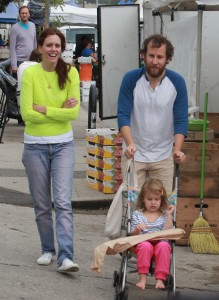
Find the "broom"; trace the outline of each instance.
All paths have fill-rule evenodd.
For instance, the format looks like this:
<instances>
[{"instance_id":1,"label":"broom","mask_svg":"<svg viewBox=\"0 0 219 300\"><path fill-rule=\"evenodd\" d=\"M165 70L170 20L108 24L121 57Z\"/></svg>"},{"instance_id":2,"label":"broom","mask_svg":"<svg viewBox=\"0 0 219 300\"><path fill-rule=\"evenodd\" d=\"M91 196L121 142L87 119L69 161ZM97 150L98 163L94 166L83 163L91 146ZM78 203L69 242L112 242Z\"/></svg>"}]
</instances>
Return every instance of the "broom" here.
<instances>
[{"instance_id":1,"label":"broom","mask_svg":"<svg viewBox=\"0 0 219 300\"><path fill-rule=\"evenodd\" d=\"M193 224L189 238L189 244L191 248L194 253L205 254L219 254L219 244L212 231L207 221L203 217L203 213L204 191L204 183L205 161L205 154L206 132L207 111L208 99L208 93L205 94L204 109L204 118L203 131L202 150L201 173L201 177L200 200L200 208L199 217Z\"/></svg>"}]
</instances>

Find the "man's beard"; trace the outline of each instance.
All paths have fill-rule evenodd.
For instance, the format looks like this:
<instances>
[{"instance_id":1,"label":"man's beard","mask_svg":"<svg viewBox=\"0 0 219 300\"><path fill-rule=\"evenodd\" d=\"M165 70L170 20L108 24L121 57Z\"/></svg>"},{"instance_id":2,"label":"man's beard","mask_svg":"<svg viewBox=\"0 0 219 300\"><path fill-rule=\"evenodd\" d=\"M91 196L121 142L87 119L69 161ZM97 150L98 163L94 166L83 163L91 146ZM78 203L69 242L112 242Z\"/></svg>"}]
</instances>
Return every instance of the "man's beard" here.
<instances>
[{"instance_id":1,"label":"man's beard","mask_svg":"<svg viewBox=\"0 0 219 300\"><path fill-rule=\"evenodd\" d=\"M151 67L146 67L146 70L149 75L153 78L157 78L161 76L163 73L165 69L165 66L161 68Z\"/></svg>"}]
</instances>

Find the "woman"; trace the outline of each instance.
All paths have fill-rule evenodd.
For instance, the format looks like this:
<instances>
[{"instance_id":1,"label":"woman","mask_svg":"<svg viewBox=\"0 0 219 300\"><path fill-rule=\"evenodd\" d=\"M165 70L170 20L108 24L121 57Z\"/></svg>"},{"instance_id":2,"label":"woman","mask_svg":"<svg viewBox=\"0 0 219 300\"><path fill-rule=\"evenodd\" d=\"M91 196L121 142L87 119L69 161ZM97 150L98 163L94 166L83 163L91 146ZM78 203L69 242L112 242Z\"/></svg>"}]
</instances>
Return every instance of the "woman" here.
<instances>
[{"instance_id":1,"label":"woman","mask_svg":"<svg viewBox=\"0 0 219 300\"><path fill-rule=\"evenodd\" d=\"M25 70L22 77L22 81L20 102L22 118L25 122L24 143L24 150L22 159L28 178L30 191L34 206L36 222L40 237L41 242L42 256L38 258L37 263L41 265L49 265L56 253L54 243L54 235L52 215L52 207L51 198L53 198L56 215L56 234L58 246L57 263L59 272L74 272L79 270L79 265L73 262L73 220L71 203L73 172L75 160L75 152L73 140L73 133L70 121L76 119L78 115L80 103L80 87L79 76L77 70L64 62L61 57L61 53L65 50L65 39L63 34L59 30L51 28L46 28L41 34L38 41L38 50L41 55L42 62L38 64L31 66Z\"/></svg>"}]
</instances>

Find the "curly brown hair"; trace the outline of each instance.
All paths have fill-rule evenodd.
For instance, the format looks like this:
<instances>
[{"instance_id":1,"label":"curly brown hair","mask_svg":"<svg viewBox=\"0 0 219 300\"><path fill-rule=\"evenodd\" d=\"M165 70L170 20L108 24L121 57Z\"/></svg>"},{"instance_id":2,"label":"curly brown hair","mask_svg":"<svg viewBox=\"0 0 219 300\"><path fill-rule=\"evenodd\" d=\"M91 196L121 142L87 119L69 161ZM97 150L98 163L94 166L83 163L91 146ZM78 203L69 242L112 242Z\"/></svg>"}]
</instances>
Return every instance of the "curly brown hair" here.
<instances>
[{"instance_id":1,"label":"curly brown hair","mask_svg":"<svg viewBox=\"0 0 219 300\"><path fill-rule=\"evenodd\" d=\"M160 211L162 212L166 210L168 206L168 200L166 191L161 180L154 178L148 178L143 185L139 194L138 199L135 205L135 209L141 209L146 210L145 204L144 203L144 199L146 195L150 192L152 193L159 194L161 198L161 202Z\"/></svg>"},{"instance_id":2,"label":"curly brown hair","mask_svg":"<svg viewBox=\"0 0 219 300\"><path fill-rule=\"evenodd\" d=\"M147 52L148 48L148 44L151 43L153 48L160 48L163 44L166 45L166 56L167 60L171 61L174 54L174 48L170 41L167 38L160 34L154 34L145 39L143 43L142 48L140 51L141 54L145 55Z\"/></svg>"},{"instance_id":3,"label":"curly brown hair","mask_svg":"<svg viewBox=\"0 0 219 300\"><path fill-rule=\"evenodd\" d=\"M70 80L68 76L71 66L70 64L64 62L64 60L60 57L58 60L55 71L58 75L58 81L60 89L63 90L68 79L69 83L70 81ZM50 28L46 28L40 35L38 39L38 46L40 46L42 47L44 43L46 38L51 35L56 35L60 38L61 42L61 52L63 52L65 50L66 44L65 38L62 32L55 28L49 27Z\"/></svg>"}]
</instances>

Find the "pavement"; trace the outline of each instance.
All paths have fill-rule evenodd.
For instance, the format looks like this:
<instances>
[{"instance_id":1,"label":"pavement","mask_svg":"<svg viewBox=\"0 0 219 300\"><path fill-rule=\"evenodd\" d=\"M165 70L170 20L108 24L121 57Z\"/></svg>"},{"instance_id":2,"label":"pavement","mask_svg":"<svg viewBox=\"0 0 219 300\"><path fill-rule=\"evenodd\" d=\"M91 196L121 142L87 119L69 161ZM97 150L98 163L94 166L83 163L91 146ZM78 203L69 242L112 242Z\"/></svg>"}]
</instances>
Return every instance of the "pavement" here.
<instances>
[{"instance_id":1,"label":"pavement","mask_svg":"<svg viewBox=\"0 0 219 300\"><path fill-rule=\"evenodd\" d=\"M0 300L87 300L106 300L114 299L113 276L114 269L118 271L121 261L121 255L108 256L105 258L102 273L92 273L90 267L95 247L108 240L104 234L104 228L106 217L106 213L114 195L108 195L94 190L86 186L85 178L86 162L86 151L85 130L87 126L87 105L83 104L81 109L78 120L73 122L76 147L76 160L75 177L73 182L74 190L72 202L74 210L75 252L74 260L80 265L80 272L69 274L61 274L57 272L55 258L51 265L44 267L36 264L36 260L40 255L40 243L34 219L34 214L31 204L27 181L21 159L23 147L23 127L17 125L16 120L11 120L6 126L2 144L0 144L0 277ZM177 289L181 294L183 299L219 299L219 255L200 255L192 253L189 247L175 246L176 260L176 283ZM127 274L127 285L129 289L129 299L147 300L166 299L167 295L166 291L159 291L154 288L154 278L149 277L146 290L142 291L136 288L137 274ZM97 127L115 127L115 120L104 122L97 120ZM130 261L135 264L135 260Z\"/></svg>"},{"instance_id":2,"label":"pavement","mask_svg":"<svg viewBox=\"0 0 219 300\"><path fill-rule=\"evenodd\" d=\"M11 203L27 206L31 205L30 197L27 180L23 165L21 159L23 148L23 133L24 127L18 125L16 120L11 119L6 125L2 141L3 142L0 146L0 166L1 172L0 176L1 180L0 185L0 189L2 196L6 193L11 193ZM73 192L72 201L74 209L103 209L108 208L113 198L113 194L104 194L91 188L86 185L86 151L86 129L88 125L88 103L82 103L78 119L72 122L72 126L74 131L74 138L76 146L76 160L73 184ZM97 117L97 127L116 127L116 120L100 121ZM4 197L0 196L0 203L4 203Z\"/></svg>"}]
</instances>

